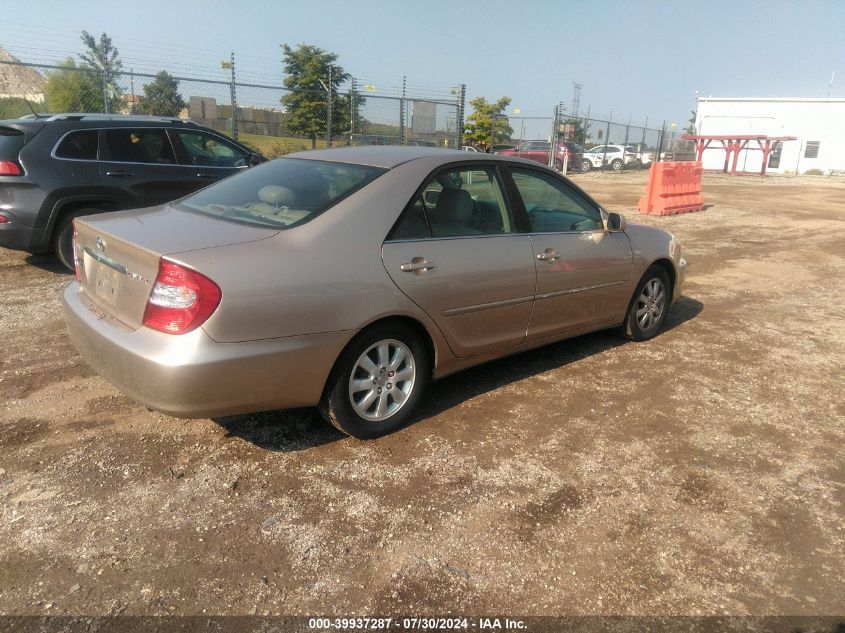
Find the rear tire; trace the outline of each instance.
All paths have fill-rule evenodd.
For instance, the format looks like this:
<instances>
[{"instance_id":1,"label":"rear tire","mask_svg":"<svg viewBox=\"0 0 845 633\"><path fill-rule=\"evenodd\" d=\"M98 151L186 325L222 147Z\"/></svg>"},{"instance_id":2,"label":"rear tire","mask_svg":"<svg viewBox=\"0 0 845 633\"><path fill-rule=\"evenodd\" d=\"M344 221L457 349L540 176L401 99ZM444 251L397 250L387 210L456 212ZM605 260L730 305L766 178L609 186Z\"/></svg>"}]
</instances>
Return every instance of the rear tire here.
<instances>
[{"instance_id":1,"label":"rear tire","mask_svg":"<svg viewBox=\"0 0 845 633\"><path fill-rule=\"evenodd\" d=\"M639 283L630 302L624 326L624 332L627 338L636 341L644 341L652 338L658 334L666 319L672 299L672 290L669 276L662 266L654 265L647 269Z\"/></svg>"},{"instance_id":2,"label":"rear tire","mask_svg":"<svg viewBox=\"0 0 845 633\"><path fill-rule=\"evenodd\" d=\"M592 164L589 160L585 159L581 161L581 171L585 173L589 172L592 168Z\"/></svg>"},{"instance_id":3,"label":"rear tire","mask_svg":"<svg viewBox=\"0 0 845 633\"><path fill-rule=\"evenodd\" d=\"M413 329L403 324L385 323L363 331L347 345L335 365L318 408L322 416L341 432L360 439L370 439L390 433L405 424L412 415L429 382L430 372L429 352L425 343Z\"/></svg>"},{"instance_id":4,"label":"rear tire","mask_svg":"<svg viewBox=\"0 0 845 633\"><path fill-rule=\"evenodd\" d=\"M54 231L52 239L52 249L58 260L61 264L71 272L75 272L72 241L73 237L73 220L78 217L102 212L98 209L81 209L69 212L63 215Z\"/></svg>"},{"instance_id":5,"label":"rear tire","mask_svg":"<svg viewBox=\"0 0 845 633\"><path fill-rule=\"evenodd\" d=\"M611 166L612 170L617 171L621 171L623 167L623 161L620 159L616 159L611 162Z\"/></svg>"}]
</instances>

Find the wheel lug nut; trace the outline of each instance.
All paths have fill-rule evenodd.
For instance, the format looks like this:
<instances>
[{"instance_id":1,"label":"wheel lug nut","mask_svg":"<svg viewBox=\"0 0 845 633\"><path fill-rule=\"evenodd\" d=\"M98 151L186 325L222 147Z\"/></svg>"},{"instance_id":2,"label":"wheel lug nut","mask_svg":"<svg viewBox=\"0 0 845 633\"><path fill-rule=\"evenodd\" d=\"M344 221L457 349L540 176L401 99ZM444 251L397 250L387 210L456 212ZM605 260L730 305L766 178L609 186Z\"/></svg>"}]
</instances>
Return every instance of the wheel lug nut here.
<instances>
[{"instance_id":1,"label":"wheel lug nut","mask_svg":"<svg viewBox=\"0 0 845 633\"><path fill-rule=\"evenodd\" d=\"M388 374L388 376L393 377L395 373L394 371L390 371Z\"/></svg>"},{"instance_id":2,"label":"wheel lug nut","mask_svg":"<svg viewBox=\"0 0 845 633\"><path fill-rule=\"evenodd\" d=\"M387 385L386 385L389 390L392 389L392 383L387 383Z\"/></svg>"},{"instance_id":3,"label":"wheel lug nut","mask_svg":"<svg viewBox=\"0 0 845 633\"><path fill-rule=\"evenodd\" d=\"M382 388L378 388L377 393L380 394L382 393Z\"/></svg>"}]
</instances>

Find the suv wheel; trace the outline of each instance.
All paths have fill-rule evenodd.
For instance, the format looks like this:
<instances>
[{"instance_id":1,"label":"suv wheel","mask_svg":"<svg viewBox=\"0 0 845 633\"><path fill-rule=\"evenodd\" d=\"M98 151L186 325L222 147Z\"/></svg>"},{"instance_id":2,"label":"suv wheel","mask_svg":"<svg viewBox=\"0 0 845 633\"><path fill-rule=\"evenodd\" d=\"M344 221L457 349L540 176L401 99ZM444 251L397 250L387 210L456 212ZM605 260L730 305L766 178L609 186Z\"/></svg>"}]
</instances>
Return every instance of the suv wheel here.
<instances>
[{"instance_id":1,"label":"suv wheel","mask_svg":"<svg viewBox=\"0 0 845 633\"><path fill-rule=\"evenodd\" d=\"M64 267L73 272L75 269L73 258L73 247L72 243L73 235L73 221L75 218L100 212L98 209L83 209L66 213L61 219L58 225L54 231L53 237L52 248L58 260Z\"/></svg>"},{"instance_id":2,"label":"suv wheel","mask_svg":"<svg viewBox=\"0 0 845 633\"><path fill-rule=\"evenodd\" d=\"M404 325L386 323L364 331L349 344L338 360L327 384L319 409L324 418L342 432L360 439L374 438L390 432L402 426L412 414L428 384L430 369L427 347L414 330Z\"/></svg>"},{"instance_id":3,"label":"suv wheel","mask_svg":"<svg viewBox=\"0 0 845 633\"><path fill-rule=\"evenodd\" d=\"M582 172L589 172L592 168L592 162L587 159L583 159L581 163L581 168Z\"/></svg>"},{"instance_id":4,"label":"suv wheel","mask_svg":"<svg viewBox=\"0 0 845 633\"><path fill-rule=\"evenodd\" d=\"M620 159L614 159L611 163L611 168L615 171L621 171L623 166L623 161Z\"/></svg>"}]
</instances>

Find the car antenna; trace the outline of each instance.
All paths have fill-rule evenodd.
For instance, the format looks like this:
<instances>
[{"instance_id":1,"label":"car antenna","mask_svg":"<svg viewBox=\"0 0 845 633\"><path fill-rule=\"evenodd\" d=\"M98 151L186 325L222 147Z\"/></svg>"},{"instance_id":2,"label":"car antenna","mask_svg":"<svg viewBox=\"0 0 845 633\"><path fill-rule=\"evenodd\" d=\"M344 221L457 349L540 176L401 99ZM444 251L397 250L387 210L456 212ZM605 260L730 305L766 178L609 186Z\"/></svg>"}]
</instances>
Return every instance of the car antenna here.
<instances>
[{"instance_id":1,"label":"car antenna","mask_svg":"<svg viewBox=\"0 0 845 633\"><path fill-rule=\"evenodd\" d=\"M31 111L33 116L37 119L48 118L46 115L37 113L35 109L33 107L30 101L24 97L23 98L23 99Z\"/></svg>"}]
</instances>

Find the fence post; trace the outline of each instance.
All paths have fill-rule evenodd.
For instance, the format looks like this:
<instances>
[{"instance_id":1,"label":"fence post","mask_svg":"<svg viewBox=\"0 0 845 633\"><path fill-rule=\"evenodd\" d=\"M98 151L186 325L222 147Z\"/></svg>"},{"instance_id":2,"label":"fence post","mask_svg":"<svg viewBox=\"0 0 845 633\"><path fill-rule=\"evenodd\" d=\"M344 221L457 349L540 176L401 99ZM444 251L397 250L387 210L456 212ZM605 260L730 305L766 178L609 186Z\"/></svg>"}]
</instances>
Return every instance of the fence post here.
<instances>
[{"instance_id":1,"label":"fence post","mask_svg":"<svg viewBox=\"0 0 845 633\"><path fill-rule=\"evenodd\" d=\"M104 113L109 115L110 111L110 105L109 100L106 70L104 66L102 74L102 89L104 108Z\"/></svg>"},{"instance_id":2,"label":"fence post","mask_svg":"<svg viewBox=\"0 0 845 633\"><path fill-rule=\"evenodd\" d=\"M467 84L461 84L461 88L459 92L458 101L458 114L455 133L455 149L461 149L464 145L464 108L466 108Z\"/></svg>"},{"instance_id":3,"label":"fence post","mask_svg":"<svg viewBox=\"0 0 845 633\"><path fill-rule=\"evenodd\" d=\"M462 147L462 141L464 122L464 112L465 104L466 84L460 84L458 98L456 106L456 149L460 150Z\"/></svg>"},{"instance_id":4,"label":"fence post","mask_svg":"<svg viewBox=\"0 0 845 633\"><path fill-rule=\"evenodd\" d=\"M626 129L625 139L623 144L622 169L624 170L626 167L625 153L626 154L629 136L631 119L631 115L629 113L629 119L627 124Z\"/></svg>"},{"instance_id":5,"label":"fence post","mask_svg":"<svg viewBox=\"0 0 845 633\"><path fill-rule=\"evenodd\" d=\"M236 85L235 80L235 61L234 52L232 52L230 56L231 77L230 84L230 93L231 115L232 120L231 127L231 135L234 140L238 140L237 113Z\"/></svg>"},{"instance_id":6,"label":"fence post","mask_svg":"<svg viewBox=\"0 0 845 633\"><path fill-rule=\"evenodd\" d=\"M402 95L400 99L399 125L400 129L400 136L399 141L400 145L406 145L405 120L405 107L406 85L406 76L403 75L402 91Z\"/></svg>"},{"instance_id":7,"label":"fence post","mask_svg":"<svg viewBox=\"0 0 845 633\"><path fill-rule=\"evenodd\" d=\"M646 142L646 135L648 122L648 118L646 116L645 123L643 129L641 145L640 151L643 153L645 148Z\"/></svg>"},{"instance_id":8,"label":"fence post","mask_svg":"<svg viewBox=\"0 0 845 633\"><path fill-rule=\"evenodd\" d=\"M353 76L351 79L350 94L350 129L349 146L353 142L355 130L355 79Z\"/></svg>"},{"instance_id":9,"label":"fence post","mask_svg":"<svg viewBox=\"0 0 845 633\"><path fill-rule=\"evenodd\" d=\"M666 122L664 121L658 138L657 157L657 161L659 162L661 161L661 157L664 140Z\"/></svg>"},{"instance_id":10,"label":"fence post","mask_svg":"<svg viewBox=\"0 0 845 633\"><path fill-rule=\"evenodd\" d=\"M605 137L603 145L603 154L602 167L605 167L607 152L607 144L610 142L609 137L610 130L612 119L612 110L609 115L609 119L607 123ZM623 162L624 165L624 159Z\"/></svg>"},{"instance_id":11,"label":"fence post","mask_svg":"<svg viewBox=\"0 0 845 633\"><path fill-rule=\"evenodd\" d=\"M329 64L328 74L327 97L327 120L326 139L327 147L331 148L332 144L332 89L332 68Z\"/></svg>"}]
</instances>

